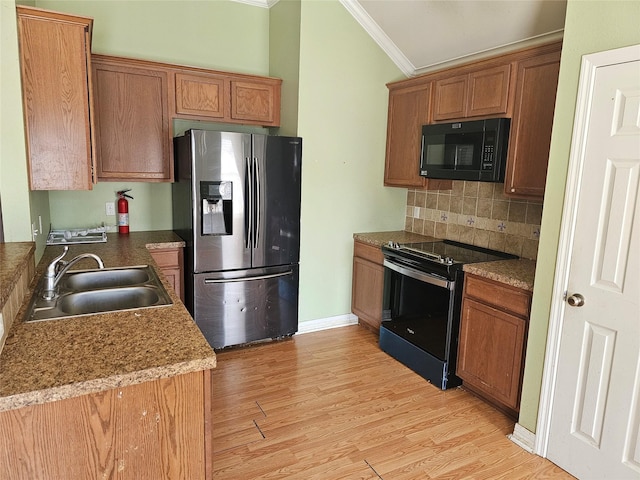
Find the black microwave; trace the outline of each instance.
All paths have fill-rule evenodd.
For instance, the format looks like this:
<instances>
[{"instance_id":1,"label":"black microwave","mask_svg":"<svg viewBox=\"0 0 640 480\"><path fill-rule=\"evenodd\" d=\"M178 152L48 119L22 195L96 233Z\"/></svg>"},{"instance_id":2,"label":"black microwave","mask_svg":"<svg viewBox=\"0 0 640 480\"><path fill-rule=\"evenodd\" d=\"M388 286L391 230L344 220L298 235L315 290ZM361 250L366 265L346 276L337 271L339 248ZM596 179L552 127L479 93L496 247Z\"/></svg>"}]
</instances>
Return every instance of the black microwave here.
<instances>
[{"instance_id":1,"label":"black microwave","mask_svg":"<svg viewBox=\"0 0 640 480\"><path fill-rule=\"evenodd\" d=\"M427 125L422 126L422 139L420 163L420 175L428 178L496 182L504 182L508 142L510 119L506 118L496 118L492 119Z\"/></svg>"}]
</instances>

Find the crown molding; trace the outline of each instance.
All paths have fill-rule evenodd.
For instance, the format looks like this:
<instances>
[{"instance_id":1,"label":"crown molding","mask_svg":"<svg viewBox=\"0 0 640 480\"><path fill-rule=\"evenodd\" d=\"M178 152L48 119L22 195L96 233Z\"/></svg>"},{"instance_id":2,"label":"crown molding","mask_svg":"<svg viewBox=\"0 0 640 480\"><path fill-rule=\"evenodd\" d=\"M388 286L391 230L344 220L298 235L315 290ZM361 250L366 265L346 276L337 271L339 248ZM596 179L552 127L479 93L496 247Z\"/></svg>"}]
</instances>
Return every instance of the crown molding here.
<instances>
[{"instance_id":1,"label":"crown molding","mask_svg":"<svg viewBox=\"0 0 640 480\"><path fill-rule=\"evenodd\" d=\"M405 75L409 77L415 75L415 67L364 9L357 0L338 0L345 8L356 20L382 49Z\"/></svg>"},{"instance_id":2,"label":"crown molding","mask_svg":"<svg viewBox=\"0 0 640 480\"><path fill-rule=\"evenodd\" d=\"M274 5L280 0L230 0L238 3L242 3L263 8L267 8L268 9Z\"/></svg>"}]
</instances>

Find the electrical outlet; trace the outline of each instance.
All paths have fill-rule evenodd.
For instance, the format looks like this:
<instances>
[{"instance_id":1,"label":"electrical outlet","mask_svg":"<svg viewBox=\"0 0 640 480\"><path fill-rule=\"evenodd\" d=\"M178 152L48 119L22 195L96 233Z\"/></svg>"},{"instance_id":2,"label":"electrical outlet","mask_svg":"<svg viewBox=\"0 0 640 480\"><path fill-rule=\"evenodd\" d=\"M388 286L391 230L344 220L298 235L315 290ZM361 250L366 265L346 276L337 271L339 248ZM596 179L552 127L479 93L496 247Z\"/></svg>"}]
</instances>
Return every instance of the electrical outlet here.
<instances>
[{"instance_id":1,"label":"electrical outlet","mask_svg":"<svg viewBox=\"0 0 640 480\"><path fill-rule=\"evenodd\" d=\"M113 202L106 202L105 207L107 217L108 216L115 216L115 203Z\"/></svg>"}]
</instances>

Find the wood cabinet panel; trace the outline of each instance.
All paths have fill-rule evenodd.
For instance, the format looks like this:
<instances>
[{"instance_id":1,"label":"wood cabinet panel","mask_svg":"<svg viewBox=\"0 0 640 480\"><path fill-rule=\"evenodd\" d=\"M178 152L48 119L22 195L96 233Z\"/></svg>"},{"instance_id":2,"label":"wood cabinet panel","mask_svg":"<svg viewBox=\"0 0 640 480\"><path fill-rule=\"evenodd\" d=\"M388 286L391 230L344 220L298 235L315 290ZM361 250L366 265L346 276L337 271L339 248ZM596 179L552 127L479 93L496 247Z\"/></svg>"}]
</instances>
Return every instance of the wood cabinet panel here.
<instances>
[{"instance_id":1,"label":"wood cabinet panel","mask_svg":"<svg viewBox=\"0 0 640 480\"><path fill-rule=\"evenodd\" d=\"M435 90L433 116L434 121L453 120L479 116L506 114L508 110L511 65L507 63L493 68L486 68L463 75L449 77L434 81Z\"/></svg>"},{"instance_id":2,"label":"wood cabinet panel","mask_svg":"<svg viewBox=\"0 0 640 480\"><path fill-rule=\"evenodd\" d=\"M256 122L262 125L270 125L277 126L280 122L280 84L266 81L262 82L258 80L248 81L237 81L231 80L231 118L234 120L251 121Z\"/></svg>"},{"instance_id":3,"label":"wood cabinet panel","mask_svg":"<svg viewBox=\"0 0 640 480\"><path fill-rule=\"evenodd\" d=\"M435 82L435 101L433 111L433 117L434 121L465 118L466 114L466 110L468 85L468 74L439 80Z\"/></svg>"},{"instance_id":4,"label":"wood cabinet panel","mask_svg":"<svg viewBox=\"0 0 640 480\"><path fill-rule=\"evenodd\" d=\"M168 249L154 249L150 250L150 253L154 259L180 299L184 302L184 267L183 265L184 261L183 257L184 253L182 248L170 248Z\"/></svg>"},{"instance_id":5,"label":"wood cabinet panel","mask_svg":"<svg viewBox=\"0 0 640 480\"><path fill-rule=\"evenodd\" d=\"M93 147L91 135L92 93L90 78L90 56L92 19L56 13L18 5L18 35L27 149L30 189L35 190L91 190L93 182Z\"/></svg>"},{"instance_id":6,"label":"wood cabinet panel","mask_svg":"<svg viewBox=\"0 0 640 480\"><path fill-rule=\"evenodd\" d=\"M469 97L466 115L468 117L501 114L506 114L508 110L511 65L507 64L499 67L487 69L470 74L469 87Z\"/></svg>"},{"instance_id":7,"label":"wood cabinet panel","mask_svg":"<svg viewBox=\"0 0 640 480\"><path fill-rule=\"evenodd\" d=\"M509 148L505 180L505 194L515 197L542 201L544 195L554 113L560 61L560 51L518 62L518 65L514 112L511 127Z\"/></svg>"},{"instance_id":8,"label":"wood cabinet panel","mask_svg":"<svg viewBox=\"0 0 640 480\"><path fill-rule=\"evenodd\" d=\"M429 111L431 92L431 83L426 83L415 86L400 89L390 88L389 93L388 123L384 179L384 185L388 186L436 190L452 189L452 180L427 179L419 175L419 169L422 127L429 122Z\"/></svg>"},{"instance_id":9,"label":"wood cabinet panel","mask_svg":"<svg viewBox=\"0 0 640 480\"><path fill-rule=\"evenodd\" d=\"M96 100L96 130L98 179L112 181L132 180L143 181L173 181L172 143L172 123L169 116L168 97L169 85L168 72L151 67L146 69L142 62L116 57L107 57L93 55L93 66Z\"/></svg>"},{"instance_id":10,"label":"wood cabinet panel","mask_svg":"<svg viewBox=\"0 0 640 480\"><path fill-rule=\"evenodd\" d=\"M468 275L465 280L465 296L470 297L505 311L527 318L530 313L531 295L529 292L516 288L510 288L503 284L485 279L481 279L472 275Z\"/></svg>"},{"instance_id":11,"label":"wood cabinet panel","mask_svg":"<svg viewBox=\"0 0 640 480\"><path fill-rule=\"evenodd\" d=\"M527 321L471 299L465 298L463 305L460 333L457 374L464 382L473 386L475 390L485 394L491 399L517 411L519 406L521 375Z\"/></svg>"},{"instance_id":12,"label":"wood cabinet panel","mask_svg":"<svg viewBox=\"0 0 640 480\"><path fill-rule=\"evenodd\" d=\"M225 92L226 82L224 78L213 75L206 76L181 73L175 73L176 109L176 114L190 115L220 119L225 118L225 99L229 95Z\"/></svg>"},{"instance_id":13,"label":"wood cabinet panel","mask_svg":"<svg viewBox=\"0 0 640 480\"><path fill-rule=\"evenodd\" d=\"M54 478L58 479L103 478L133 479L150 478L176 478L205 479L205 467L211 460L211 453L205 450L205 445L211 445L210 434L210 399L211 391L210 372L195 372L124 387L0 413L0 448L3 453L3 460L0 464L0 478Z\"/></svg>"},{"instance_id":14,"label":"wood cabinet panel","mask_svg":"<svg viewBox=\"0 0 640 480\"><path fill-rule=\"evenodd\" d=\"M465 275L458 350L458 360L456 374L462 379L465 386L497 406L515 418L518 412L522 380L531 296L530 292L488 279L470 274Z\"/></svg>"},{"instance_id":15,"label":"wood cabinet panel","mask_svg":"<svg viewBox=\"0 0 640 480\"><path fill-rule=\"evenodd\" d=\"M353 275L352 282L352 311L367 327L378 331L382 320L382 303L384 276L384 267L382 266L383 256L380 248L354 241Z\"/></svg>"}]
</instances>

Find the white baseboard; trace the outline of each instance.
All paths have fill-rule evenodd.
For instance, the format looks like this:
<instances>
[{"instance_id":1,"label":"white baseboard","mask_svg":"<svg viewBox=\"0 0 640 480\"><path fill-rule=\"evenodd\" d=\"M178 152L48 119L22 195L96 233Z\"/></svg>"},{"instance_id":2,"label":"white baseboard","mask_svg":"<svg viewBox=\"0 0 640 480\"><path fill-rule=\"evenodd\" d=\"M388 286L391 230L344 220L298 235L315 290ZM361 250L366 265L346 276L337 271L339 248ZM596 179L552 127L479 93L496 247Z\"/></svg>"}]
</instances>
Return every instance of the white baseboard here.
<instances>
[{"instance_id":1,"label":"white baseboard","mask_svg":"<svg viewBox=\"0 0 640 480\"><path fill-rule=\"evenodd\" d=\"M534 453L535 439L535 434L520 425L521 424L516 423L512 434L507 436L509 439L518 445L525 450L530 453Z\"/></svg>"},{"instance_id":2,"label":"white baseboard","mask_svg":"<svg viewBox=\"0 0 640 480\"><path fill-rule=\"evenodd\" d=\"M318 319L308 321L300 322L298 326L298 334L301 334L319 331L329 329L357 324L358 320L357 316L350 314L336 316Z\"/></svg>"}]
</instances>

